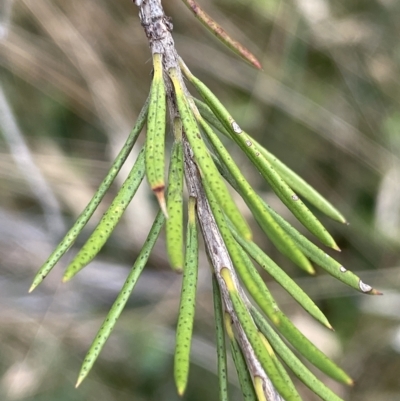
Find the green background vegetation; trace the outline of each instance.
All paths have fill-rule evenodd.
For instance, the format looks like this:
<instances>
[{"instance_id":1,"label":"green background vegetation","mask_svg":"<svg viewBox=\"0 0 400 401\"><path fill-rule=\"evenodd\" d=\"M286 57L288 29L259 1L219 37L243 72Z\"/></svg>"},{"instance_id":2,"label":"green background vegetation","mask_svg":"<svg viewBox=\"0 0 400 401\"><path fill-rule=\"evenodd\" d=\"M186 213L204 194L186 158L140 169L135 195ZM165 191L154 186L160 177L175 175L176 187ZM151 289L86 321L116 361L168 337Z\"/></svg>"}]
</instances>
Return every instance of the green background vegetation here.
<instances>
[{"instance_id":1,"label":"green background vegetation","mask_svg":"<svg viewBox=\"0 0 400 401\"><path fill-rule=\"evenodd\" d=\"M5 400L50 401L177 400L172 371L174 340L181 277L170 273L162 237L114 333L86 382L77 390L73 389L82 359L136 256L151 224L157 206L145 182L102 254L69 284L59 284L65 260L32 295L27 294L33 275L89 200L128 133L148 93L151 80L149 46L139 22L136 8L129 0L53 0L6 0L1 7L0 65L1 84L12 113L0 114L0 399ZM355 387L349 390L328 382L346 401L396 400L400 398L398 375L400 368L400 255L400 87L399 2L395 0L345 1L315 0L201 0L201 5L235 38L245 44L258 56L265 70L256 72L217 42L178 0L164 1L167 14L172 16L177 49L194 74L210 86L245 129L334 203L346 216L351 224L345 227L322 218L342 249L339 261L386 294L382 297L362 296L318 271L317 277L307 277L277 253L255 225L256 241L317 301L337 331L329 333L310 320L272 281L270 286L283 308L306 333L341 364L356 381ZM185 400L217 400L216 360L210 274L204 254L202 255L191 376ZM230 150L253 184L278 211L291 221L291 216L233 145ZM14 118L45 181L44 187L18 143L9 118ZM111 198L110 193L86 230L86 238ZM232 367L232 400L242 399ZM302 389L306 401L313 401L317 397ZM71 253L75 253L85 238L80 239ZM123 169L119 185L128 171Z\"/></svg>"}]
</instances>

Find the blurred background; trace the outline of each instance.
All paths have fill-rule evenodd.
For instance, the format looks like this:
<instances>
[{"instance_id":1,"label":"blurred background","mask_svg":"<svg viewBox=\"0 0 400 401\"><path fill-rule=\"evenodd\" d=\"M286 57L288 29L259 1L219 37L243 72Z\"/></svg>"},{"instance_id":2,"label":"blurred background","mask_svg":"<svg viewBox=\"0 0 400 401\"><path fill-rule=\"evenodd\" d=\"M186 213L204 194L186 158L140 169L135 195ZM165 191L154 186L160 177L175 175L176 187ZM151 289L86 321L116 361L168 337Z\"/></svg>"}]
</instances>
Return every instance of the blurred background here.
<instances>
[{"instance_id":1,"label":"blurred background","mask_svg":"<svg viewBox=\"0 0 400 401\"><path fill-rule=\"evenodd\" d=\"M137 7L128 0L4 0L0 5L0 337L0 400L53 401L178 400L173 383L172 366L174 339L181 278L169 270L162 235L114 332L88 378L77 391L74 386L83 357L127 275L151 225L157 207L145 182L101 254L69 284L60 284L63 268L84 242L130 169L126 166L77 243L38 289L27 295L33 276L93 195L133 125L149 91L151 65L148 44L137 16ZM260 58L264 71L256 71L233 55L208 33L179 0L163 1L167 14L173 18L176 47L192 71L208 84L247 131L314 186L342 211L350 223L349 227L321 218L336 239L343 252L335 256L348 268L358 273L367 283L384 292L384 297L364 297L318 270L317 277L307 277L277 253L253 223L257 242L306 290L327 315L337 332L328 332L309 319L273 281L268 284L281 305L301 329L353 376L357 385L349 389L327 381L345 400L400 400L400 340L400 87L399 2L395 0L345 1L317 0L201 0L203 8ZM184 400L218 400L210 274L206 259L202 253L190 382ZM292 222L292 218L234 146L230 149L243 171L273 207ZM233 367L230 380L232 400L242 399ZM318 399L298 385L306 401Z\"/></svg>"}]
</instances>

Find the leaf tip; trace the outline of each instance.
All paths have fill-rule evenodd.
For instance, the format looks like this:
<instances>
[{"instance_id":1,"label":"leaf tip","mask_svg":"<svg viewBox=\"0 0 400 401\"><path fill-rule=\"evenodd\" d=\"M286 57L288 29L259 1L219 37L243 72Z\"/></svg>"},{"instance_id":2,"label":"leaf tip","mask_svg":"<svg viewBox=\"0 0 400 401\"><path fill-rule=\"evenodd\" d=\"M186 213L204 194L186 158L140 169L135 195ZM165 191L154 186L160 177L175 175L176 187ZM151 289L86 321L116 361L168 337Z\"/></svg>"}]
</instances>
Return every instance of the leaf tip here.
<instances>
[{"instance_id":1,"label":"leaf tip","mask_svg":"<svg viewBox=\"0 0 400 401\"><path fill-rule=\"evenodd\" d=\"M153 188L153 191L155 195L156 196L161 210L166 218L168 219L168 215L166 202L164 192L164 185L156 188Z\"/></svg>"},{"instance_id":2,"label":"leaf tip","mask_svg":"<svg viewBox=\"0 0 400 401\"><path fill-rule=\"evenodd\" d=\"M32 283L31 287L29 288L28 293L32 293L32 292L37 286L37 284L36 283Z\"/></svg>"},{"instance_id":3,"label":"leaf tip","mask_svg":"<svg viewBox=\"0 0 400 401\"><path fill-rule=\"evenodd\" d=\"M79 377L75 385L75 388L78 388L84 379L84 377L80 376Z\"/></svg>"},{"instance_id":4,"label":"leaf tip","mask_svg":"<svg viewBox=\"0 0 400 401\"><path fill-rule=\"evenodd\" d=\"M332 325L328 322L328 323L324 325L330 330L334 332L335 332L335 330Z\"/></svg>"},{"instance_id":5,"label":"leaf tip","mask_svg":"<svg viewBox=\"0 0 400 401\"><path fill-rule=\"evenodd\" d=\"M335 242L334 245L333 244L332 249L337 250L335 251L341 252L341 250Z\"/></svg>"},{"instance_id":6,"label":"leaf tip","mask_svg":"<svg viewBox=\"0 0 400 401\"><path fill-rule=\"evenodd\" d=\"M177 392L180 397L183 397L184 394L186 389L186 384L179 384L181 385L177 385Z\"/></svg>"},{"instance_id":7,"label":"leaf tip","mask_svg":"<svg viewBox=\"0 0 400 401\"><path fill-rule=\"evenodd\" d=\"M257 69L261 71L263 71L262 65L261 64L258 59L254 59L253 61L252 59L252 65Z\"/></svg>"}]
</instances>

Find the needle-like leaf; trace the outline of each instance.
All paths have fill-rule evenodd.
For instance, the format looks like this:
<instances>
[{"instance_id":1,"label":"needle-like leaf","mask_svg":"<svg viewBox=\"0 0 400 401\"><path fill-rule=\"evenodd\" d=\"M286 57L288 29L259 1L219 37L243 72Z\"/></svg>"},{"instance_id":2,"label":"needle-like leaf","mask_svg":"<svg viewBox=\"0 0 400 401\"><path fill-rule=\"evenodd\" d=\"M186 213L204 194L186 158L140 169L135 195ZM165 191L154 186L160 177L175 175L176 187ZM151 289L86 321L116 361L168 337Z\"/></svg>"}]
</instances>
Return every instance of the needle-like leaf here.
<instances>
[{"instance_id":1,"label":"needle-like leaf","mask_svg":"<svg viewBox=\"0 0 400 401\"><path fill-rule=\"evenodd\" d=\"M115 326L118 319L123 310L136 283L146 264L160 232L165 220L164 216L160 211L156 218L145 242L120 292L96 336L89 350L84 359L78 378L76 385L77 388L89 373L101 351Z\"/></svg>"},{"instance_id":2,"label":"needle-like leaf","mask_svg":"<svg viewBox=\"0 0 400 401\"><path fill-rule=\"evenodd\" d=\"M196 202L195 198L190 198L189 203L188 222L186 248L185 265L183 275L181 296L176 334L176 346L174 362L174 374L177 390L179 395L183 395L185 391L187 384L189 372L191 344L194 320L195 308L195 301L197 284L198 270L198 242L196 222L196 211L195 213Z\"/></svg>"},{"instance_id":3,"label":"needle-like leaf","mask_svg":"<svg viewBox=\"0 0 400 401\"><path fill-rule=\"evenodd\" d=\"M298 378L314 392L321 397L322 400L327 401L344 401L335 394L317 378L315 376L297 357L273 329L259 311L255 308L251 306L250 311L258 327L268 340L275 351Z\"/></svg>"},{"instance_id":4,"label":"needle-like leaf","mask_svg":"<svg viewBox=\"0 0 400 401\"><path fill-rule=\"evenodd\" d=\"M146 174L150 186L157 198L161 209L168 218L164 194L165 184L164 180L165 160L165 142L166 120L166 93L163 74L163 59L161 54L155 53L153 57L154 75L150 95L149 109L147 121L146 152Z\"/></svg>"},{"instance_id":5,"label":"needle-like leaf","mask_svg":"<svg viewBox=\"0 0 400 401\"><path fill-rule=\"evenodd\" d=\"M176 69L170 69L169 74L174 86L176 98L184 129L194 154L195 159L201 174L203 183L206 191L214 193L217 199L224 211L235 225L240 233L246 238L251 239L252 235L250 227L234 202L219 172L215 165L203 140L183 89L180 77Z\"/></svg>"},{"instance_id":6,"label":"needle-like leaf","mask_svg":"<svg viewBox=\"0 0 400 401\"><path fill-rule=\"evenodd\" d=\"M40 284L60 259L69 249L85 226L95 211L123 165L131 151L146 121L148 108L149 99L147 99L138 117L138 119L123 147L116 158L111 168L103 180L98 189L84 210L80 215L74 224L39 270L35 276L32 284L29 290L30 293Z\"/></svg>"},{"instance_id":7,"label":"needle-like leaf","mask_svg":"<svg viewBox=\"0 0 400 401\"><path fill-rule=\"evenodd\" d=\"M238 42L231 38L223 28L205 12L201 8L198 3L193 0L182 0L194 14L199 21L214 35L224 44L243 59L257 69L262 69L261 65L257 58L246 48Z\"/></svg>"},{"instance_id":8,"label":"needle-like leaf","mask_svg":"<svg viewBox=\"0 0 400 401\"><path fill-rule=\"evenodd\" d=\"M68 281L74 276L83 268L92 261L104 245L112 233L135 194L144 177L145 171L145 148L143 148L139 154L137 159L127 178L112 203L105 213L94 231L81 249L68 266L63 277L64 282Z\"/></svg>"},{"instance_id":9,"label":"needle-like leaf","mask_svg":"<svg viewBox=\"0 0 400 401\"><path fill-rule=\"evenodd\" d=\"M166 222L166 243L167 251L172 269L178 273L182 273L184 261L184 252L183 248L184 244L183 231L183 179L184 173L183 166L182 131L181 120L176 118L174 122L174 130L177 131L175 137L176 138L172 148L168 179L167 200L167 208L168 218Z\"/></svg>"},{"instance_id":10,"label":"needle-like leaf","mask_svg":"<svg viewBox=\"0 0 400 401\"><path fill-rule=\"evenodd\" d=\"M217 280L214 274L212 276L213 292L214 314L216 326L216 337L217 359L217 364L219 384L219 401L228 401L229 398L228 393L228 377L226 349L225 337L224 322L223 313L220 290Z\"/></svg>"},{"instance_id":11,"label":"needle-like leaf","mask_svg":"<svg viewBox=\"0 0 400 401\"><path fill-rule=\"evenodd\" d=\"M181 59L180 64L186 76L199 92L205 101L228 131L233 139L256 167L282 201L305 227L326 245L339 251L339 249L334 240L321 223L299 198L289 186L276 171L258 149L251 138L239 126L226 109L208 87L193 75Z\"/></svg>"}]
</instances>

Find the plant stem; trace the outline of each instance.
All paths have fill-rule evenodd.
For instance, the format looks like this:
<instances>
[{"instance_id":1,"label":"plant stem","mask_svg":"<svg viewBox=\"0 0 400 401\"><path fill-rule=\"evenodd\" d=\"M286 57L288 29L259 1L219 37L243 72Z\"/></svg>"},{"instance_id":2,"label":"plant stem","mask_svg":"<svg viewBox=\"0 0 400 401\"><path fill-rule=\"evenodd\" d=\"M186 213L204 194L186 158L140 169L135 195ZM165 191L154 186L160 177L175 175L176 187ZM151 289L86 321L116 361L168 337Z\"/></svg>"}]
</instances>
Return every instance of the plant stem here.
<instances>
[{"instance_id":1,"label":"plant stem","mask_svg":"<svg viewBox=\"0 0 400 401\"><path fill-rule=\"evenodd\" d=\"M185 134L183 138L185 173L186 181L190 196L197 199L197 214L207 251L219 285L225 310L229 314L237 335L239 343L247 363L248 368L253 380L261 380L263 391L267 401L282 401L281 397L275 389L266 373L259 362L234 310L225 282L220 273L223 268L229 269L233 280L239 292L244 296L233 265L210 207L202 183L198 168L194 159L193 153ZM178 60L179 60L171 33L172 25L171 20L165 14L160 0L136 0L135 4L139 6L139 18L147 36L152 54L158 53L163 55L163 62L164 72L174 68L178 73L185 93L189 95L181 75ZM179 117L173 87L165 73L164 77L167 95L168 106L170 114L170 121L174 121L175 117Z\"/></svg>"}]
</instances>

